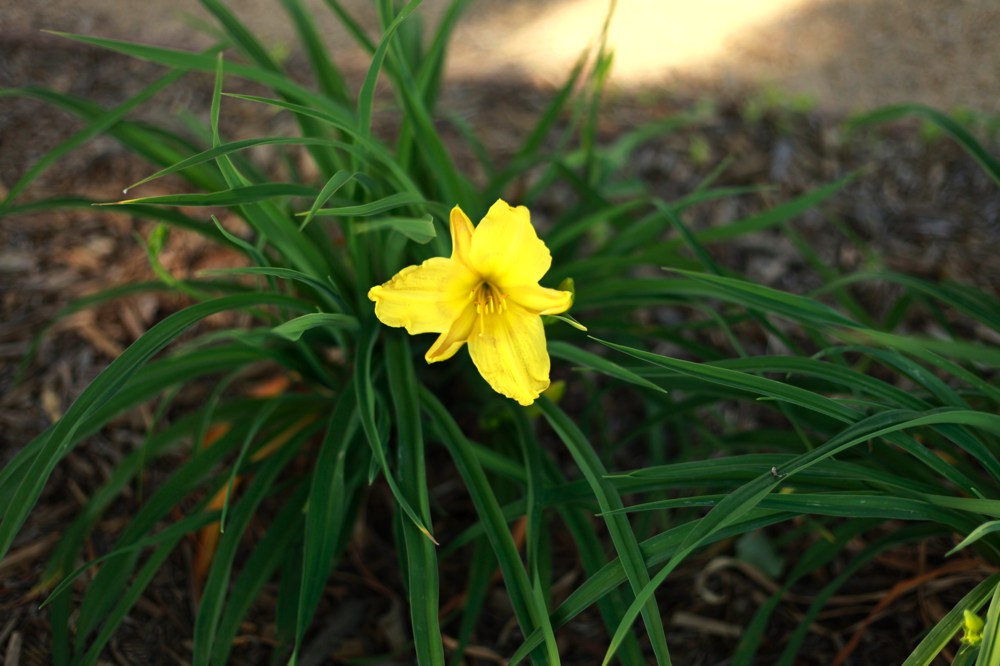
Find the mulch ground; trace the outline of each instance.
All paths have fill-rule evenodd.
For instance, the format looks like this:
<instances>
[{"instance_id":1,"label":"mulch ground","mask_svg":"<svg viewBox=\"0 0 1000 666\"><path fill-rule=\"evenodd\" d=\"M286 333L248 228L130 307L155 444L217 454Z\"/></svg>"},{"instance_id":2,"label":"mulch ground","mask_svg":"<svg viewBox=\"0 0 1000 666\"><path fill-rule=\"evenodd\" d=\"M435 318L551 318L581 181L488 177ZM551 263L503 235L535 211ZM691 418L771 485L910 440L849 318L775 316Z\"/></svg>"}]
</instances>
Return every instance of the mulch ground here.
<instances>
[{"instance_id":1,"label":"mulch ground","mask_svg":"<svg viewBox=\"0 0 1000 666\"><path fill-rule=\"evenodd\" d=\"M794 227L827 264L844 272L862 269L875 258L890 269L936 280L956 280L996 292L1000 282L1000 206L996 185L950 140L927 136L913 123L847 133L840 118L815 110L799 112L761 105L752 95L717 100L699 121L641 145L621 176L642 180L668 201L690 193L724 157L732 160L717 182L719 186L772 185L762 192L697 206L684 218L695 228L724 224L767 209L857 170L862 174L826 204L795 219ZM67 209L0 219L0 464L5 462L63 412L102 368L154 322L185 304L178 296L147 294L114 301L54 322L17 380L19 365L37 335L73 299L113 286L154 277L135 235L150 231L130 217L101 210ZM922 636L989 569L979 560L943 567L950 542L930 539L904 551L889 551L859 573L828 606L811 631L798 664L828 664L840 650L850 651L850 664L898 664ZM47 614L37 608L44 595L36 586L52 548L77 511L127 452L139 444L153 419L150 409L119 418L73 451L58 466L35 511L0 568L0 649L9 665L49 663ZM405 595L386 530L391 509L386 492L376 484L344 560L330 582L302 664L337 663L405 648L408 629ZM724 543L691 559L661 594L673 658L680 664L723 664L760 603L777 588L767 575L732 560L732 544ZM43 47L33 38L10 43L0 68L0 87L40 83L108 105L122 102L158 74L158 69L80 46ZM174 554L105 652L105 661L120 664L187 663L193 622L193 540ZM454 86L444 105L478 129L493 155L509 156L543 107L549 92L506 83ZM103 136L91 141L47 170L19 201L70 194L110 200L152 169ZM9 188L31 164L81 126L64 113L32 100L2 98L0 104L0 187ZM719 263L769 285L800 293L820 283L787 235L768 231L711 249ZM690 110L699 91L610 99L601 127L602 139L610 142L641 123ZM492 593L468 663L501 663L519 641L501 585ZM761 659L775 658L815 593L877 533L855 544L819 578L799 584L778 608ZM179 110L207 119L211 83L193 75L140 111L138 118L175 125ZM174 232L161 261L180 277L234 261L233 255L189 235ZM232 663L264 663L271 650L275 590L269 587L243 628ZM559 635L569 664L597 664L607 642L599 619L586 613ZM224 131L231 137L291 133L290 120L227 101ZM89 546L94 557L111 545L140 499L128 493L98 526ZM553 595L565 596L583 577L571 553L557 554L561 577ZM459 563L443 579L442 604L457 603L465 576ZM877 310L891 303L896 293L887 285L872 285L858 294ZM555 189L532 211L541 218L563 206L572 193ZM150 488L181 459L167 457L145 482ZM178 181L167 180L140 193L177 190ZM993 333L974 330L982 343L997 344ZM453 504L467 501L454 490Z\"/></svg>"}]
</instances>

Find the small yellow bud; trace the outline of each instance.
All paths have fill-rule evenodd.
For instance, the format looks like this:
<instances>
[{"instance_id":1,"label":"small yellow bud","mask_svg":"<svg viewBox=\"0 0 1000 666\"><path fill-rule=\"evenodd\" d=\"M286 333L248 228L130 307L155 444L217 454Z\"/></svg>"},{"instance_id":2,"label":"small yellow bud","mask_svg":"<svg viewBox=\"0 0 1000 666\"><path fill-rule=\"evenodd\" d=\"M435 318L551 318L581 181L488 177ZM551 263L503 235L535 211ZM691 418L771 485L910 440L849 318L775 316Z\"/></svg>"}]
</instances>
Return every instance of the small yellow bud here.
<instances>
[{"instance_id":1,"label":"small yellow bud","mask_svg":"<svg viewBox=\"0 0 1000 666\"><path fill-rule=\"evenodd\" d=\"M962 644L972 646L979 644L982 640L982 634L984 625L984 621L976 614L966 609L963 613L964 619L964 634L961 640Z\"/></svg>"}]
</instances>

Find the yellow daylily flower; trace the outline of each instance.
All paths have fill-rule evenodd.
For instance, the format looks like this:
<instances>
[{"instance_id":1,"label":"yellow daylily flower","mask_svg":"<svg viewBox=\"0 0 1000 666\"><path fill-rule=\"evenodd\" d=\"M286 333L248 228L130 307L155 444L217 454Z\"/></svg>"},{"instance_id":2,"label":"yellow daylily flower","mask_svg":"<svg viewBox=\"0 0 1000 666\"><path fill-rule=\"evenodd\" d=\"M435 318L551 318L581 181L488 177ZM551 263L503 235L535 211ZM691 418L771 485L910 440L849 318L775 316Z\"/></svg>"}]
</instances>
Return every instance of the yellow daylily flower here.
<instances>
[{"instance_id":1,"label":"yellow daylily flower","mask_svg":"<svg viewBox=\"0 0 1000 666\"><path fill-rule=\"evenodd\" d=\"M541 287L538 283L551 266L551 256L543 241L539 239L532 225L528 208L496 201L476 228L458 205L452 209L450 217L452 257L434 257L417 266L407 266L386 283L371 288L367 295L375 304L376 317L388 326L405 328L410 335L434 332L440 334L425 355L428 364L451 358L466 342L475 367L495 391L528 406L549 386L550 361L540 315L559 314L568 310L574 297L570 292Z\"/></svg>"}]
</instances>

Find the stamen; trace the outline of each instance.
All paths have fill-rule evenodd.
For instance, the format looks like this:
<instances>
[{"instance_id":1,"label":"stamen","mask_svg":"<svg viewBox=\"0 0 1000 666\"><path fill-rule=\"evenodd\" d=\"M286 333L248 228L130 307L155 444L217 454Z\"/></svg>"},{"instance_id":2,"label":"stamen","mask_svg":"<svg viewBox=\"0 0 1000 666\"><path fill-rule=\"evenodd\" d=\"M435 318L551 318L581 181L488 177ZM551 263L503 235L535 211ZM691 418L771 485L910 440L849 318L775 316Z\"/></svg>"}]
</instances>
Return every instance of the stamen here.
<instances>
[{"instance_id":1,"label":"stamen","mask_svg":"<svg viewBox=\"0 0 1000 666\"><path fill-rule=\"evenodd\" d=\"M489 283L484 281L475 287L470 294L470 299L474 300L479 321L480 335L485 334L485 315L502 314L507 310L506 295L502 293L494 286Z\"/></svg>"}]
</instances>

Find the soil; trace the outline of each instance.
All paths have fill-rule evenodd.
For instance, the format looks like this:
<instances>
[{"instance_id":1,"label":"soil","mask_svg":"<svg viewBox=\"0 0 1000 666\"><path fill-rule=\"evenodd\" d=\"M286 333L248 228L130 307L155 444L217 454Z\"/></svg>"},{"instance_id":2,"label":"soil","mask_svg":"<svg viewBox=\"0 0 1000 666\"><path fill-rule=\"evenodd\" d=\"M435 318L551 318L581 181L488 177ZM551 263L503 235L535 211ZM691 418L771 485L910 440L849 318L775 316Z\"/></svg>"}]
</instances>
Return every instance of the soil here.
<instances>
[{"instance_id":1,"label":"soil","mask_svg":"<svg viewBox=\"0 0 1000 666\"><path fill-rule=\"evenodd\" d=\"M811 88L784 87L778 97L749 85L762 79L711 78L709 68L670 90L626 88L611 98L602 119L602 141L611 141L644 122L702 109L697 121L640 146L622 175L644 181L668 201L689 194L725 157L732 159L718 185L773 185L767 190L690 209L685 221L696 228L727 223L767 209L857 170L862 174L822 206L798 217L792 227L831 266L848 273L872 262L932 279L961 281L997 293L1000 281L1000 205L995 184L953 143L910 123L850 132L843 125L845 109L879 103L909 90L915 98L948 108L960 103L994 112L997 57L964 55L978 44L999 48L979 34L996 25L994 2L886 2L928 32L927 49L948 42L955 47L923 61L940 84L932 89L914 84L907 62L918 55L880 42L889 62L865 69L861 47L813 68ZM112 286L154 277L134 234L150 231L126 216L90 208L0 217L0 464L57 418L104 366L153 323L184 304L177 296L145 294L74 314L53 324L17 381L19 361L30 351L34 336L74 299ZM942 568L949 542L928 539L908 549L888 552L858 574L809 634L800 664L825 664L860 636L847 664L898 664L920 638L988 570L979 560ZM159 68L27 31L41 23L75 31L188 43L189 34L168 21L117 11L117 3L90 1L91 14L56 2L19 5L0 16L0 86L41 85L86 97L108 107L123 101L159 76ZM134 449L154 419L150 410L138 410L91 438L60 462L34 514L0 567L0 648L10 665L50 663L48 613L39 610L41 573L59 534L124 454ZM390 509L385 490L375 486L347 555L331 581L302 663L342 663L351 658L388 654L407 641L405 597L384 529ZM732 543L693 557L661 593L676 664L725 664L739 634L774 584L764 573L731 563ZM109 664L189 663L191 656L194 542L183 543L101 657ZM473 124L499 160L509 155L551 93L543 69L519 79L467 77L457 69L442 106ZM151 169L108 138L96 138L50 167L18 201L70 194L102 199L116 199L123 186L149 174ZM0 97L0 187L10 189L27 168L81 125L38 101ZM801 294L820 282L786 234L764 233L713 250L718 262L764 283ZM205 122L212 83L205 77L189 76L139 111L135 117L175 125L181 108ZM518 644L500 586L491 595L486 619L474 638L479 663L497 663ZM268 590L242 629L233 664L267 662L273 636L273 588ZM230 263L232 256L185 234L175 233L160 260L178 276ZM762 664L780 654L782 643L825 580L804 581L781 605L769 630ZM605 644L599 619L585 614L559 634L569 664L598 664ZM863 2L789 2L791 33L808 34L808 16L858 17L850 21L891 18ZM223 130L230 137L290 133L288 119L226 102ZM90 547L99 555L134 512L139 498L129 494L95 531ZM458 603L465 572L457 570L443 577L442 604ZM541 219L563 206L571 193L554 189L533 211ZM575 558L556 553L568 590L582 578ZM524 17L526 3L486 3L486 14ZM794 46L776 38L766 61L779 68ZM844 61L854 62L862 79L841 82L836 74ZM891 301L892 293L880 285L861 295L874 304ZM816 93L808 108L793 108L789 101L805 89ZM920 23L919 12L940 12L947 5L951 19ZM899 72L916 87L893 88L886 72ZM143 190L142 195L177 189L179 183L168 180ZM849 549L855 553L879 534L867 534ZM838 85L849 85L852 102L845 106ZM997 344L987 331L972 331L982 342ZM753 33L736 40L752 53ZM876 606L887 594L894 600L888 610ZM388 110L379 122L392 126ZM904 585L924 577L927 585ZM553 11L573 4L553 2Z\"/></svg>"}]
</instances>

